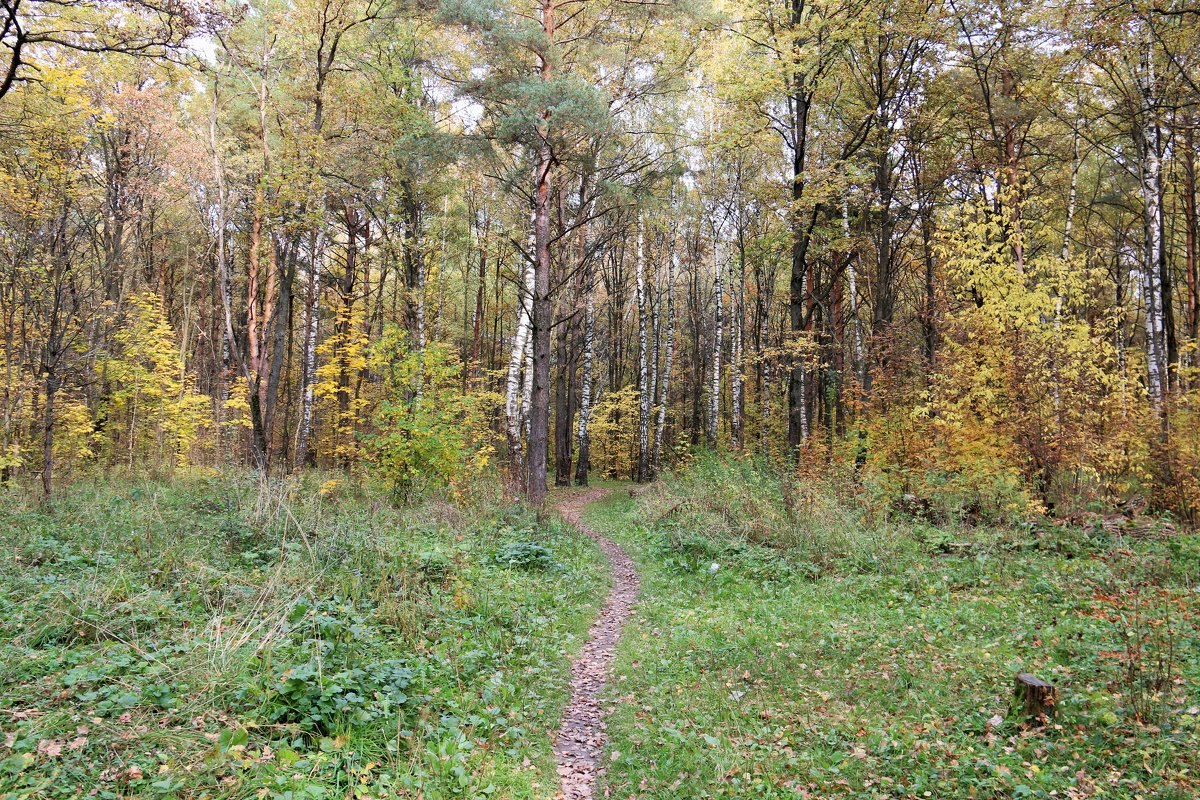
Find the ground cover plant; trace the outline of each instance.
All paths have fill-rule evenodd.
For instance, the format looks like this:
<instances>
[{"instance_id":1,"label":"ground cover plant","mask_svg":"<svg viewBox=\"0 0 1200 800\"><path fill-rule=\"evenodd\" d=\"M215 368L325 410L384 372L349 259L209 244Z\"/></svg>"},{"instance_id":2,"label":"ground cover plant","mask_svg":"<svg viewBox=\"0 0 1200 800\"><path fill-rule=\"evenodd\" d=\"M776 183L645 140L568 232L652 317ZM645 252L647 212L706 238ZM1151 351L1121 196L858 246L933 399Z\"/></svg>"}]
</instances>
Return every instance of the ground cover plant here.
<instances>
[{"instance_id":1,"label":"ground cover plant","mask_svg":"<svg viewBox=\"0 0 1200 800\"><path fill-rule=\"evenodd\" d=\"M613 713L606 790L617 799L740 797L1014 798L1027 797L1193 798L1200 789L1200 596L1200 538L1193 534L1132 538L1116 530L1039 524L1013 528L973 528L957 524L937 525L904 515L866 525L849 507L817 492L790 513L778 477L743 460L707 459L634 497L619 492L590 509L589 522L632 554L642 574L642 602L621 649L610 691ZM1013 677L1019 671L1030 671L1059 687L1058 713L1045 727L1027 726L1013 707Z\"/></svg>"},{"instance_id":2,"label":"ground cover plant","mask_svg":"<svg viewBox=\"0 0 1200 800\"><path fill-rule=\"evenodd\" d=\"M384 496L315 474L263 483L245 473L210 473L167 482L120 479L74 484L49 509L10 493L0 507L0 796L16 798L233 798L544 797L554 782L549 739L566 697L568 654L578 648L607 581L596 546L557 523L542 522L482 483L450 499L427 498L399 511Z\"/></svg>"}]
</instances>

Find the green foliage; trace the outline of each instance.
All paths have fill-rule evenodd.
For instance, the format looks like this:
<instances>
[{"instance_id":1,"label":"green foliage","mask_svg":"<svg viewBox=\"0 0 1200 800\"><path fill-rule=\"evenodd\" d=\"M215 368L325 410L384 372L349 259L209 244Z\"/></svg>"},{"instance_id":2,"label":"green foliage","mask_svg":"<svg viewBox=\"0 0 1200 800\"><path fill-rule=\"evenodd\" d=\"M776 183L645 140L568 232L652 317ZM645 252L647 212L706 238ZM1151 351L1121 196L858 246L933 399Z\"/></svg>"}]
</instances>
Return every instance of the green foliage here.
<instances>
[{"instance_id":1,"label":"green foliage","mask_svg":"<svg viewBox=\"0 0 1200 800\"><path fill-rule=\"evenodd\" d=\"M540 543L528 541L517 541L506 544L496 551L492 558L495 563L505 566L532 569L552 569L559 566L554 558L551 550Z\"/></svg>"},{"instance_id":2,"label":"green foliage","mask_svg":"<svg viewBox=\"0 0 1200 800\"><path fill-rule=\"evenodd\" d=\"M416 498L401 512L370 491L321 492L320 474L262 482L242 472L182 475L170 484L117 479L69 487L53 509L25 503L11 490L0 506L0 677L5 738L0 738L0 796L32 800L102 796L247 798L341 798L354 786L359 796L536 798L553 780L549 732L557 723L570 678L565 652L577 646L602 595L602 557L590 540L537 520L484 486L462 485L460 505L436 496ZM553 557L554 569L509 568L492 560L497 551L541 553L518 546L535 540Z\"/></svg>"},{"instance_id":3,"label":"green foliage","mask_svg":"<svg viewBox=\"0 0 1200 800\"><path fill-rule=\"evenodd\" d=\"M1188 799L1196 794L1200 747L1200 625L1194 600L1196 535L1133 542L1070 526L1003 528L937 526L925 520L894 529L896 556L869 573L853 557L824 559L817 574L797 568L807 543L795 535L760 548L735 535L779 514L779 478L743 462L701 458L694 469L634 501L621 493L592 510L588 522L632 554L643 577L638 615L619 651L603 792L657 800L678 798L905 797L1079 797L1100 794ZM1043 730L1025 728L1010 712L1013 674L1029 670L1057 685L1061 698L1055 723ZM740 562L747 551L794 568L766 579ZM797 519L822 502L789 488L798 502ZM740 501L739 511L720 515L718 509Z\"/></svg>"},{"instance_id":4,"label":"green foliage","mask_svg":"<svg viewBox=\"0 0 1200 800\"><path fill-rule=\"evenodd\" d=\"M367 456L376 474L398 496L407 496L422 482L452 483L461 476L478 474L487 464L493 452L486 436L484 412L496 400L487 393L466 393L462 381L462 366L451 347L439 344L428 346L423 353L409 348L403 330L392 325L372 354L373 366L386 376L387 395L376 414L373 424L375 432L366 438Z\"/></svg>"},{"instance_id":5,"label":"green foliage","mask_svg":"<svg viewBox=\"0 0 1200 800\"><path fill-rule=\"evenodd\" d=\"M396 717L408 699L404 691L412 681L413 672L403 660L381 657L388 650L381 638L382 631L372 623L371 615L375 610L369 603L358 604L337 600L314 602L302 597L291 610L280 642L274 649L270 684L260 689L262 706L267 719L273 722L296 723L306 730L327 733L350 724L379 724L379 720Z\"/></svg>"},{"instance_id":6,"label":"green foliage","mask_svg":"<svg viewBox=\"0 0 1200 800\"><path fill-rule=\"evenodd\" d=\"M647 513L653 528L665 536L664 546L687 558L735 552L747 559L749 553L774 552L769 561L787 560L803 574L810 574L840 563L868 572L900 569L911 555L911 542L904 539L895 525L887 521L865 527L864 516L838 502L833 494L813 484L802 484L764 459L747 459L703 452L690 466L646 492Z\"/></svg>"}]
</instances>

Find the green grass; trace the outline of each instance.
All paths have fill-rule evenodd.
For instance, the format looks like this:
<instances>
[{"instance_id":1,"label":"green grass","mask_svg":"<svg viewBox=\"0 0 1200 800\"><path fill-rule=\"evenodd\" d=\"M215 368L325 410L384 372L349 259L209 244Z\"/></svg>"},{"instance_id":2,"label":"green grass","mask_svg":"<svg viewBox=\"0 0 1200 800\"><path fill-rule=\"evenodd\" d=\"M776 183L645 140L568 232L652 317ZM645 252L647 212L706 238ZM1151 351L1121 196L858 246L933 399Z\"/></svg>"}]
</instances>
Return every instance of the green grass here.
<instances>
[{"instance_id":1,"label":"green grass","mask_svg":"<svg viewBox=\"0 0 1200 800\"><path fill-rule=\"evenodd\" d=\"M618 654L605 785L613 798L996 798L1045 797L1194 798L1200 790L1200 630L1197 625L1200 538L1180 535L1168 540L1128 541L1074 528L942 530L918 521L865 527L844 507L816 496L785 512L778 480L744 462L706 462L635 499L621 492L589 510L590 523L628 549L642 571L642 601ZM1058 685L1061 695L1057 720L1046 729L1026 728L1011 708L1013 677L1028 670Z\"/></svg>"},{"instance_id":2,"label":"green grass","mask_svg":"<svg viewBox=\"0 0 1200 800\"><path fill-rule=\"evenodd\" d=\"M552 795L555 781L549 738L567 698L569 653L578 649L608 584L599 552L590 541L555 524L539 524L529 512L480 487L453 501L431 499L403 511L345 481L322 490L316 475L263 485L243 474L214 474L161 482L117 479L68 488L49 512L10 493L0 505L0 797L277 798L409 797L544 798Z\"/></svg>"},{"instance_id":3,"label":"green grass","mask_svg":"<svg viewBox=\"0 0 1200 800\"><path fill-rule=\"evenodd\" d=\"M568 655L578 649L608 585L602 558L591 541L554 523L542 523L484 482L453 498L429 498L403 510L347 480L332 486L314 474L265 485L231 472L161 482L118 479L72 486L49 511L13 493L0 497L0 798L53 798L550 798L556 789L550 741L567 695ZM1200 592L1200 537L1190 533L1130 540L1104 531L1042 524L1018 529L940 527L917 519L865 522L850 498L782 481L767 468L736 460L704 459L633 498L622 488L587 512L593 525L625 546L642 570L643 597L617 654L604 789L621 800L637 798L1194 798L1200 790ZM1012 676L1023 669L1054 682L1062 694L1057 718L1044 730L1025 726L1011 708Z\"/></svg>"}]
</instances>

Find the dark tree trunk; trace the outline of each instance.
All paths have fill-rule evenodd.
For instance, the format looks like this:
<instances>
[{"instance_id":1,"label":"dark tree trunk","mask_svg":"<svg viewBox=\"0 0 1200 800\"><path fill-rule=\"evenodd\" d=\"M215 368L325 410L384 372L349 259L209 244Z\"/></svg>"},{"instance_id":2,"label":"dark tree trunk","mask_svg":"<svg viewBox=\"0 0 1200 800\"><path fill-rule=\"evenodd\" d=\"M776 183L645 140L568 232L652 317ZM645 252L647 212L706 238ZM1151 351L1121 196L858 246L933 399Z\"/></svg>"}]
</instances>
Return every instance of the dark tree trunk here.
<instances>
[{"instance_id":1,"label":"dark tree trunk","mask_svg":"<svg viewBox=\"0 0 1200 800\"><path fill-rule=\"evenodd\" d=\"M792 168L791 271L789 283L789 322L793 337L798 337L805 327L805 311L807 264L807 252L811 237L812 225L806 222L801 204L804 198L807 137L807 126L811 100L806 76L797 63L791 78ZM788 397L788 445L794 451L801 445L804 432L804 374L806 367L803 360L792 357ZM805 0L791 0L791 27L798 32L804 23Z\"/></svg>"}]
</instances>

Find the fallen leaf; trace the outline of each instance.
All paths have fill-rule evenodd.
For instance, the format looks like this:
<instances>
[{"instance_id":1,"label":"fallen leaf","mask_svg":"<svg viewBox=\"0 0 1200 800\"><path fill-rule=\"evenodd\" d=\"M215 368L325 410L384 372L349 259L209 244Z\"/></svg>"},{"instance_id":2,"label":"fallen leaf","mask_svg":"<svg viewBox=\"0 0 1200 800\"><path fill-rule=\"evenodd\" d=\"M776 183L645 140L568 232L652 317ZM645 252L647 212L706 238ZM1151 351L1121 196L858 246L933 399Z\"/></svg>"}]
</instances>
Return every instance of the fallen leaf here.
<instances>
[{"instance_id":1,"label":"fallen leaf","mask_svg":"<svg viewBox=\"0 0 1200 800\"><path fill-rule=\"evenodd\" d=\"M40 740L37 746L36 751L52 758L59 756L63 748L63 742L56 740Z\"/></svg>"}]
</instances>

